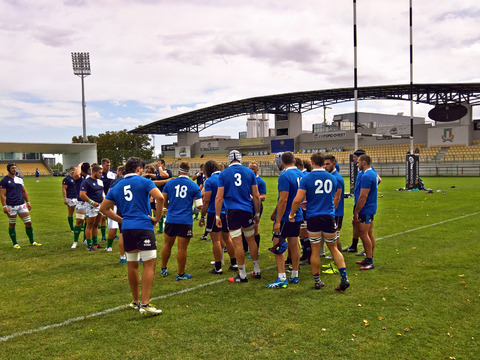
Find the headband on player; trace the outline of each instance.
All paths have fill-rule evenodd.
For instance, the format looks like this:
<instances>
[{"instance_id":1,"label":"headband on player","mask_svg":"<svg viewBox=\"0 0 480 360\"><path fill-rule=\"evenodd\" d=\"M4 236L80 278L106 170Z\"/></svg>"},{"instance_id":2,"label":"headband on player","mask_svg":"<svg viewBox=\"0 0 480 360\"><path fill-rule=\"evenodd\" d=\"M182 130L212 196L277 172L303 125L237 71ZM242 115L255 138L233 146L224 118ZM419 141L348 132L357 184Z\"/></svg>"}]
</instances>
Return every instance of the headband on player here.
<instances>
[{"instance_id":1,"label":"headband on player","mask_svg":"<svg viewBox=\"0 0 480 360\"><path fill-rule=\"evenodd\" d=\"M179 168L178 171L183 173L188 174L189 172L190 171L182 168Z\"/></svg>"}]
</instances>

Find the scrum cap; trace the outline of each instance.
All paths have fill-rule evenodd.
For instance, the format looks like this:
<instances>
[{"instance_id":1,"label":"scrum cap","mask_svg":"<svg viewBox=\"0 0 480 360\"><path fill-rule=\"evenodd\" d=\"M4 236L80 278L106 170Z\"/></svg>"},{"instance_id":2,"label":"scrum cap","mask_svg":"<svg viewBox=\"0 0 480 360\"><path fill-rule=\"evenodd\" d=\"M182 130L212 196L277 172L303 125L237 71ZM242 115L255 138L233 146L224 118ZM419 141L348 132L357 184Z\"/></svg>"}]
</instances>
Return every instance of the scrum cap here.
<instances>
[{"instance_id":1,"label":"scrum cap","mask_svg":"<svg viewBox=\"0 0 480 360\"><path fill-rule=\"evenodd\" d=\"M237 150L233 150L229 153L228 157L229 163L236 161L241 162L242 157L241 153Z\"/></svg>"}]
</instances>

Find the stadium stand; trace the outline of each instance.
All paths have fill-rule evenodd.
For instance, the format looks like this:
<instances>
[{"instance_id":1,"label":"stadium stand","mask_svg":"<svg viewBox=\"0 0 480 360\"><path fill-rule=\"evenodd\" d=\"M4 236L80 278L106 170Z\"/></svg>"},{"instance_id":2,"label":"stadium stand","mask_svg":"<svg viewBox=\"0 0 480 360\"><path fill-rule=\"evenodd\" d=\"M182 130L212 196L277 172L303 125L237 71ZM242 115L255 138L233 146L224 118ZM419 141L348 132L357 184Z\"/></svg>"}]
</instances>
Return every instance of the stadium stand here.
<instances>
[{"instance_id":1,"label":"stadium stand","mask_svg":"<svg viewBox=\"0 0 480 360\"><path fill-rule=\"evenodd\" d=\"M414 145L415 151L418 151L420 162L424 163L429 162L476 161L480 161L480 140L474 140L472 146L458 145L437 145L428 147L426 143L418 143ZM365 146L360 147L368 153L371 157L373 163L382 164L399 164L404 163L406 154L410 152L410 144L391 144L387 145ZM197 155L193 158L175 158L172 156L165 156L164 159L168 167L173 167L181 161L188 161L192 169L198 169L201 164L209 160L214 160L220 163L227 164L227 153L220 154L211 154ZM340 165L348 165L350 154L354 151L353 147L344 147L342 151L331 151L339 149L303 149L294 155L303 160L309 160L312 154L320 150L334 155ZM242 162L245 165L252 161L256 161L260 166L275 166L274 162L275 154L252 155L252 153L243 154Z\"/></svg>"},{"instance_id":2,"label":"stadium stand","mask_svg":"<svg viewBox=\"0 0 480 360\"><path fill-rule=\"evenodd\" d=\"M42 163L28 163L20 162L16 161L17 165L17 167L20 171L23 176L34 176L35 174L37 167L40 173L40 176L47 176L51 175L51 171ZM6 162L4 162L0 163L0 176L6 176L8 172L7 173L7 168L6 170L7 165L10 161Z\"/></svg>"}]
</instances>

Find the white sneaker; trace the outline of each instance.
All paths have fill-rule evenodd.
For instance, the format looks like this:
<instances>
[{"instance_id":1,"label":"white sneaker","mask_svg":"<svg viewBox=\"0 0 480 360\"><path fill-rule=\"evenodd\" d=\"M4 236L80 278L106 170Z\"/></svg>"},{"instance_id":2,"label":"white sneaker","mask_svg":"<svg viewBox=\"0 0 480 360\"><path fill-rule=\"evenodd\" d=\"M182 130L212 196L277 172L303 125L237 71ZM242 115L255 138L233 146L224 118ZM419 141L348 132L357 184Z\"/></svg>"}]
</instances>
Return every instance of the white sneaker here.
<instances>
[{"instance_id":1,"label":"white sneaker","mask_svg":"<svg viewBox=\"0 0 480 360\"><path fill-rule=\"evenodd\" d=\"M332 255L329 255L325 256L325 260L326 259L330 260L334 258L333 257Z\"/></svg>"},{"instance_id":2,"label":"white sneaker","mask_svg":"<svg viewBox=\"0 0 480 360\"><path fill-rule=\"evenodd\" d=\"M71 247L72 249L76 249L78 244L77 242L74 242Z\"/></svg>"},{"instance_id":3,"label":"white sneaker","mask_svg":"<svg viewBox=\"0 0 480 360\"><path fill-rule=\"evenodd\" d=\"M152 305L148 304L149 305L141 305L139 309L139 312L143 315L151 315L155 316L156 315L160 315L162 312L162 310L156 308Z\"/></svg>"},{"instance_id":4,"label":"white sneaker","mask_svg":"<svg viewBox=\"0 0 480 360\"><path fill-rule=\"evenodd\" d=\"M107 252L112 252L112 250L113 252L112 247L107 247L107 249L106 247L104 251Z\"/></svg>"}]
</instances>

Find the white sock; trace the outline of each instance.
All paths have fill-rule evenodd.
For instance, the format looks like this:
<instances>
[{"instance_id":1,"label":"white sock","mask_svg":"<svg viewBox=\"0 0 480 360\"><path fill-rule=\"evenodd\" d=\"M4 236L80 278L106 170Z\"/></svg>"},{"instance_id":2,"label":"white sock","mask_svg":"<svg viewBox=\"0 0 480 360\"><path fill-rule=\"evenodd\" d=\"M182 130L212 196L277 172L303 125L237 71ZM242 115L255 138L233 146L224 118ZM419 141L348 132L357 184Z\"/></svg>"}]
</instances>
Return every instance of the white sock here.
<instances>
[{"instance_id":1,"label":"white sock","mask_svg":"<svg viewBox=\"0 0 480 360\"><path fill-rule=\"evenodd\" d=\"M241 278L246 278L247 276L245 268L245 265L238 265L239 274Z\"/></svg>"},{"instance_id":2,"label":"white sock","mask_svg":"<svg viewBox=\"0 0 480 360\"><path fill-rule=\"evenodd\" d=\"M259 260L255 261L253 261L254 268L254 272L256 273L260 273L261 271L259 264Z\"/></svg>"},{"instance_id":3,"label":"white sock","mask_svg":"<svg viewBox=\"0 0 480 360\"><path fill-rule=\"evenodd\" d=\"M286 273L278 273L278 277L281 281L285 281L287 277L286 278Z\"/></svg>"},{"instance_id":4,"label":"white sock","mask_svg":"<svg viewBox=\"0 0 480 360\"><path fill-rule=\"evenodd\" d=\"M298 277L298 270L292 270L292 272L291 275L292 273L292 278Z\"/></svg>"}]
</instances>

